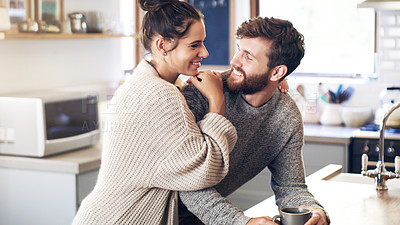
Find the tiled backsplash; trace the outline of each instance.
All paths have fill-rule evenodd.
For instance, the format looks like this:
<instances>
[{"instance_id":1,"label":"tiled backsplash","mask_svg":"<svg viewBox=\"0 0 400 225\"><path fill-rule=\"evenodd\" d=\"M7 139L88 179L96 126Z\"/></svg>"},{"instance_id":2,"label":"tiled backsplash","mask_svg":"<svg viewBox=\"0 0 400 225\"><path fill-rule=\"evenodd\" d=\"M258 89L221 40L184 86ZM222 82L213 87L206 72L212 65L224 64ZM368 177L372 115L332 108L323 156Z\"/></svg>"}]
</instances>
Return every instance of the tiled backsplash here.
<instances>
[{"instance_id":1,"label":"tiled backsplash","mask_svg":"<svg viewBox=\"0 0 400 225\"><path fill-rule=\"evenodd\" d=\"M380 81L384 82L400 84L400 10L394 10L392 11L384 10L381 11L377 11L378 19L378 40L377 44L378 56L378 72Z\"/></svg>"}]
</instances>

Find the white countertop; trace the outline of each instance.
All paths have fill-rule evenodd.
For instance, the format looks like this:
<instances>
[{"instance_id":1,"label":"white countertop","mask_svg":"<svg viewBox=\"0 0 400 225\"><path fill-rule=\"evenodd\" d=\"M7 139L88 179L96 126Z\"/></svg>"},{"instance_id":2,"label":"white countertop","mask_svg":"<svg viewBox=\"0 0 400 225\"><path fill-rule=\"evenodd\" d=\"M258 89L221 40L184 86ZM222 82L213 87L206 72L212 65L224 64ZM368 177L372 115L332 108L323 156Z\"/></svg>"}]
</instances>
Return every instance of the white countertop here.
<instances>
[{"instance_id":1,"label":"white countertop","mask_svg":"<svg viewBox=\"0 0 400 225\"><path fill-rule=\"evenodd\" d=\"M58 172L71 173L78 174L97 169L100 167L101 159L101 145L95 145L84 149L80 149L62 154L47 157L43 158L23 157L19 156L6 156L4 155L0 156L0 168L10 168L23 169L36 170Z\"/></svg>"},{"instance_id":2,"label":"white countertop","mask_svg":"<svg viewBox=\"0 0 400 225\"><path fill-rule=\"evenodd\" d=\"M342 126L324 126L317 124L304 124L304 130L305 142L327 143L330 144L350 144L351 140L354 131L359 130L359 128L346 127Z\"/></svg>"},{"instance_id":3,"label":"white countertop","mask_svg":"<svg viewBox=\"0 0 400 225\"><path fill-rule=\"evenodd\" d=\"M42 158L0 155L0 168L8 168L25 169L46 171L72 173L77 174L100 168L101 158L101 145L95 145L95 146L66 153ZM320 125L304 124L305 136L305 142L312 142L332 144L349 144L352 136L352 132L358 128L350 128L339 126L322 126Z\"/></svg>"}]
</instances>

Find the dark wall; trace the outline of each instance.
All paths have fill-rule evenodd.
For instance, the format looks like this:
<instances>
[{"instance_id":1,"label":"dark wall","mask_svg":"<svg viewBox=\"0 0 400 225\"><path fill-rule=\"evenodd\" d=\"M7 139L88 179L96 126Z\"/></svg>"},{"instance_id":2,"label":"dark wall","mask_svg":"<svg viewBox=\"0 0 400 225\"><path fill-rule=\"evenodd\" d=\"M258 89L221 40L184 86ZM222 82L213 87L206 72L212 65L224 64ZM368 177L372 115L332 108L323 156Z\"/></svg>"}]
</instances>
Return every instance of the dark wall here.
<instances>
[{"instance_id":1,"label":"dark wall","mask_svg":"<svg viewBox=\"0 0 400 225\"><path fill-rule=\"evenodd\" d=\"M229 65L229 23L229 0L188 0L189 3L193 5L203 13L205 17L206 34L207 34L206 40L205 44L209 53L209 57L203 60L202 65Z\"/></svg>"}]
</instances>

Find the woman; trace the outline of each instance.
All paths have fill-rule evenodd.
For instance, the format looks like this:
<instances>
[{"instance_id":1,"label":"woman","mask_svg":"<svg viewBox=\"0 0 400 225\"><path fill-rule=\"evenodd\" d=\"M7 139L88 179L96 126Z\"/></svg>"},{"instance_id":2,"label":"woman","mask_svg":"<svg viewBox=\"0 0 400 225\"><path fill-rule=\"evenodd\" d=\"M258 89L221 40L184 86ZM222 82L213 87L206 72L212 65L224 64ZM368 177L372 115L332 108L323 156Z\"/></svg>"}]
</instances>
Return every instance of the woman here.
<instances>
[{"instance_id":1,"label":"woman","mask_svg":"<svg viewBox=\"0 0 400 225\"><path fill-rule=\"evenodd\" d=\"M135 69L134 73L117 91L111 102L114 107L108 128L104 135L102 159L98 180L94 189L83 202L72 224L177 224L177 191L202 189L216 184L227 174L229 161L229 153L233 148L237 138L235 128L224 116L225 101L222 91L222 80L218 73L210 72L197 72L202 58L206 58L208 53L204 45L205 30L201 13L194 9L190 4L176 0L160 1L139 0L142 9L147 11L143 19L142 40L145 49L151 52L151 61L142 60ZM191 81L209 100L209 113L197 124L182 95L174 84L180 73L195 77Z\"/></svg>"}]
</instances>

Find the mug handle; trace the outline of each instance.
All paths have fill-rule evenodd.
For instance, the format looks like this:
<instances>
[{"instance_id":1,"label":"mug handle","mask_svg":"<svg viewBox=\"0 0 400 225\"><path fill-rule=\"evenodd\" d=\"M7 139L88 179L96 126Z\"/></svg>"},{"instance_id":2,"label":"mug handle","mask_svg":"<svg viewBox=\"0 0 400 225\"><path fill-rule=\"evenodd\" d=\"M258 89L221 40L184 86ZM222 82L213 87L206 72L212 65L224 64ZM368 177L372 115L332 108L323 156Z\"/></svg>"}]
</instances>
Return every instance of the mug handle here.
<instances>
[{"instance_id":1,"label":"mug handle","mask_svg":"<svg viewBox=\"0 0 400 225\"><path fill-rule=\"evenodd\" d=\"M280 215L276 215L272 218L272 222L277 222L278 219L279 224L280 224L282 216Z\"/></svg>"}]
</instances>

